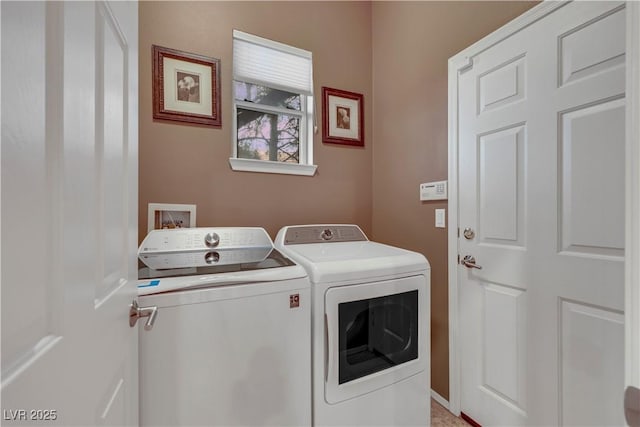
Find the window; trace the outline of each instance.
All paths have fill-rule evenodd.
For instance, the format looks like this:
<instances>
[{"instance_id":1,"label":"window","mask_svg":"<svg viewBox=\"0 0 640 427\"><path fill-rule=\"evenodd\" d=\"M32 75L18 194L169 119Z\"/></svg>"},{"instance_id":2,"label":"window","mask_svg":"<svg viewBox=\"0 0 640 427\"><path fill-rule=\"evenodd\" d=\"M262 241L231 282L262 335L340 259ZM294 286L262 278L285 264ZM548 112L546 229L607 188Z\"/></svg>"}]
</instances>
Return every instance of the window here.
<instances>
[{"instance_id":1,"label":"window","mask_svg":"<svg viewBox=\"0 0 640 427\"><path fill-rule=\"evenodd\" d=\"M312 56L310 52L235 30L233 34L233 154L230 163L233 170L304 175L314 175L316 168L312 163L313 123L313 101Z\"/></svg>"}]
</instances>

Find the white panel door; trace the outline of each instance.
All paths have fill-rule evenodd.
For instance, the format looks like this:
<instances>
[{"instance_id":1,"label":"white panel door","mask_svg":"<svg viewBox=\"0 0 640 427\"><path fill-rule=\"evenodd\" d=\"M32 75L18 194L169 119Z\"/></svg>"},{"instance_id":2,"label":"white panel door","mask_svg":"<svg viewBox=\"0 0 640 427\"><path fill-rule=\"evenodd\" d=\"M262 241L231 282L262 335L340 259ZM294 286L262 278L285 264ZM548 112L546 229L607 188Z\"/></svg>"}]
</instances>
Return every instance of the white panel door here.
<instances>
[{"instance_id":1,"label":"white panel door","mask_svg":"<svg viewBox=\"0 0 640 427\"><path fill-rule=\"evenodd\" d=\"M2 24L2 202L1 206L2 234L2 424L105 425L137 425L137 328L128 327L128 307L136 293L137 184L137 2L4 2L0 5Z\"/></svg>"},{"instance_id":2,"label":"white panel door","mask_svg":"<svg viewBox=\"0 0 640 427\"><path fill-rule=\"evenodd\" d=\"M473 67L459 75L459 254L473 256L480 269L458 265L461 342L461 411L482 425L623 425L624 345L624 274L625 4L609 2L575 2L565 6L473 57ZM465 227L476 232L470 239L463 236Z\"/></svg>"}]
</instances>

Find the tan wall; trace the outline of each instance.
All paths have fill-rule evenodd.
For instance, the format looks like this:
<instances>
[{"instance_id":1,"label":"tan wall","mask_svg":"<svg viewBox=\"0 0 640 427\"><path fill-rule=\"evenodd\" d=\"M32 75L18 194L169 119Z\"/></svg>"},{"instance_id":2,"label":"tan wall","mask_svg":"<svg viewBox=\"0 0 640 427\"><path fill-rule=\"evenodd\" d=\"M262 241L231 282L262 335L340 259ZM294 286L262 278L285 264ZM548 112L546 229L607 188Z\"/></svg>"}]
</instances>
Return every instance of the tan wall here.
<instances>
[{"instance_id":1,"label":"tan wall","mask_svg":"<svg viewBox=\"0 0 640 427\"><path fill-rule=\"evenodd\" d=\"M434 228L434 209L448 207L446 202L420 202L418 195L419 183L447 179L447 98L447 59L533 6L534 2L374 2L372 15L374 119L373 192L373 236L375 240L419 251L429 259L432 269L431 317L432 325L432 389L448 400L449 394L448 365L447 230Z\"/></svg>"},{"instance_id":2,"label":"tan wall","mask_svg":"<svg viewBox=\"0 0 640 427\"><path fill-rule=\"evenodd\" d=\"M359 224L367 233L371 232L372 189L371 184L372 153L371 132L372 127L371 2L145 2L139 3L140 52L139 225L139 240L145 236L147 228L147 206L149 202L197 204L197 225L202 226L264 226L273 237L281 226L290 224L331 222ZM232 147L231 123L232 29L237 29L305 49L313 52L315 88L321 106L320 87L326 86L364 94L366 148L351 148L322 144L320 133L314 139L314 160L319 169L315 177L292 176L231 171L228 162ZM153 44L219 58L222 66L222 128L218 129L167 122L154 122L152 116L151 48Z\"/></svg>"},{"instance_id":3,"label":"tan wall","mask_svg":"<svg viewBox=\"0 0 640 427\"><path fill-rule=\"evenodd\" d=\"M534 5L534 2L305 2L140 2L140 98L139 239L145 237L147 226L147 203L197 203L198 226L264 226L273 237L282 225L319 222L358 223L373 239L422 252L432 264L432 388L448 400L447 230L434 228L434 209L447 207L446 202L419 202L418 185L422 182L447 179L447 59ZM232 32L234 28L313 51L315 87L318 96L322 85L365 94L365 149L323 145L319 133L314 140L314 159L319 168L315 178L230 171L228 160L231 150L231 98ZM151 44L217 57L222 61L222 129L152 121L151 84Z\"/></svg>"}]
</instances>

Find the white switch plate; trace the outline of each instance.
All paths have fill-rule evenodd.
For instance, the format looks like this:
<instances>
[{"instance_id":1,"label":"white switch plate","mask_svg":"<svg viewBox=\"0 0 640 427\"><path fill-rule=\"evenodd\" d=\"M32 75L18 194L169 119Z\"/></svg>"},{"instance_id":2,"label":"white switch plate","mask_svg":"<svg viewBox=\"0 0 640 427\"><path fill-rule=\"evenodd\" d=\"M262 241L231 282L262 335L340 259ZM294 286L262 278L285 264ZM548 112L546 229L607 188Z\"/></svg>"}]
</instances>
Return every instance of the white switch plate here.
<instances>
[{"instance_id":1,"label":"white switch plate","mask_svg":"<svg viewBox=\"0 0 640 427\"><path fill-rule=\"evenodd\" d=\"M438 228L445 228L445 214L446 210L444 209L435 209L435 227Z\"/></svg>"},{"instance_id":2,"label":"white switch plate","mask_svg":"<svg viewBox=\"0 0 640 427\"><path fill-rule=\"evenodd\" d=\"M433 200L445 200L448 198L447 193L447 180L441 181L425 183L420 184L420 201Z\"/></svg>"}]
</instances>

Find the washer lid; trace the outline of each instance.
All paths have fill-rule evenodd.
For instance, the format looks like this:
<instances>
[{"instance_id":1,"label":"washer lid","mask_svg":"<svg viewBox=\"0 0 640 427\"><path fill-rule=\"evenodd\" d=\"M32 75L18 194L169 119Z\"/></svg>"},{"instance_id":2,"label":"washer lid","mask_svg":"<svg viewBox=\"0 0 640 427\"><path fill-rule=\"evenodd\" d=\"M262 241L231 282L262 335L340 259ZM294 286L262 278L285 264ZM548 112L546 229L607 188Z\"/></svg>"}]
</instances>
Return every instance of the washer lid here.
<instances>
[{"instance_id":1,"label":"washer lid","mask_svg":"<svg viewBox=\"0 0 640 427\"><path fill-rule=\"evenodd\" d=\"M430 268L428 261L422 254L370 241L360 241L356 242L341 242L321 244L316 243L279 246L278 249L306 269L308 273L312 283L321 283L345 281L393 276L410 273L418 273Z\"/></svg>"},{"instance_id":2,"label":"washer lid","mask_svg":"<svg viewBox=\"0 0 640 427\"><path fill-rule=\"evenodd\" d=\"M211 227L209 228L194 228L175 230L153 230L145 238L138 249L139 269L138 278L141 280L168 277L194 276L268 269L295 265L274 248L271 239L263 228L253 227Z\"/></svg>"},{"instance_id":3,"label":"washer lid","mask_svg":"<svg viewBox=\"0 0 640 427\"><path fill-rule=\"evenodd\" d=\"M247 249L169 253L139 254L139 261L138 278L141 280L159 278L217 274L224 273L249 271L291 266L296 265L274 248L248 248Z\"/></svg>"},{"instance_id":4,"label":"washer lid","mask_svg":"<svg viewBox=\"0 0 640 427\"><path fill-rule=\"evenodd\" d=\"M198 288L281 281L307 277L304 269L293 262L275 249L269 249L266 254L248 250L232 250L212 252L173 253L159 254L141 254L139 258L138 283L138 295L143 295ZM208 265L206 259L212 257L222 264ZM263 255L259 261L254 258L259 255ZM249 262L240 262L241 258ZM162 268L164 262L168 268ZM153 266L145 265L146 261Z\"/></svg>"},{"instance_id":5,"label":"washer lid","mask_svg":"<svg viewBox=\"0 0 640 427\"><path fill-rule=\"evenodd\" d=\"M259 282L280 281L307 276L305 271L273 247L272 241L264 229L255 227L210 227L173 230L155 230L149 233L140 246L138 253L138 289L140 295L168 292L187 289Z\"/></svg>"}]
</instances>

